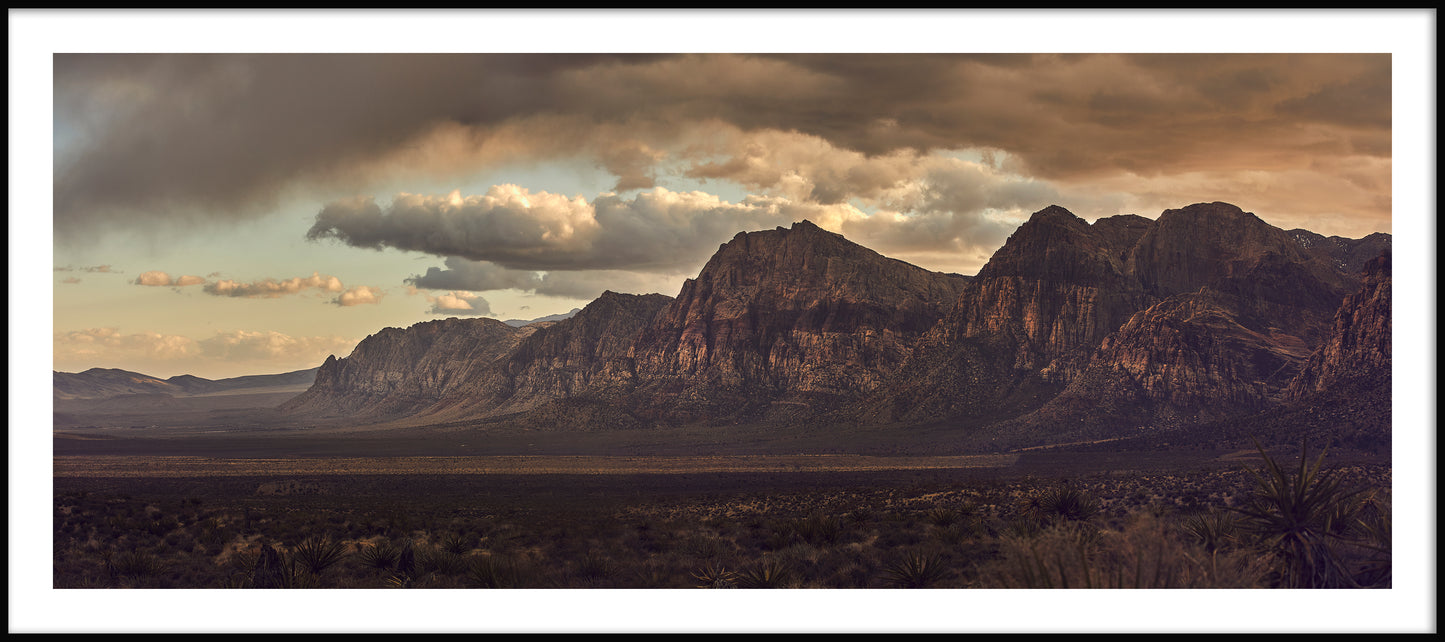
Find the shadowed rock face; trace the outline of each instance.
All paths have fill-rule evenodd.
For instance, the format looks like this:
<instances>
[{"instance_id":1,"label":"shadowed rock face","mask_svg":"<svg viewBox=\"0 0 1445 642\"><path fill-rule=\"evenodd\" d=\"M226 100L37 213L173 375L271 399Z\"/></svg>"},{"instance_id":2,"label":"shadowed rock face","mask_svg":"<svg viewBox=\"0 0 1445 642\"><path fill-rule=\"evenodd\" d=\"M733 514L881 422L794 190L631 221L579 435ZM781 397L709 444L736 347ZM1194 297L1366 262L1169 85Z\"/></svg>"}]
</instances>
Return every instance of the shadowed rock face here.
<instances>
[{"instance_id":1,"label":"shadowed rock face","mask_svg":"<svg viewBox=\"0 0 1445 642\"><path fill-rule=\"evenodd\" d=\"M1388 391L1392 370L1391 334L1392 330L1392 301L1391 256L1384 253L1364 265L1360 289L1346 298L1334 317L1329 336L1290 383L1286 396L1292 401L1304 401L1314 394L1337 388L1364 385L1371 388L1381 386Z\"/></svg>"},{"instance_id":2,"label":"shadowed rock face","mask_svg":"<svg viewBox=\"0 0 1445 642\"><path fill-rule=\"evenodd\" d=\"M599 389L630 382L632 376L627 354L633 336L670 298L660 295L625 295L608 292L569 319L514 327L492 319L449 319L418 324L405 329L388 328L363 340L347 359L329 358L319 371L315 386L281 408L296 415L347 417L365 421L404 420L408 423L433 423L481 418L526 410L551 400L586 393L596 384Z\"/></svg>"},{"instance_id":3,"label":"shadowed rock face","mask_svg":"<svg viewBox=\"0 0 1445 642\"><path fill-rule=\"evenodd\" d=\"M365 339L344 359L329 358L321 367L311 389L280 407L282 411L301 414L364 417L370 419L385 419L424 411L442 398L464 394L491 380L498 361L511 352L522 338L534 330L515 328L493 319L475 318L452 318L416 324L408 328L387 328Z\"/></svg>"},{"instance_id":4,"label":"shadowed rock face","mask_svg":"<svg viewBox=\"0 0 1445 642\"><path fill-rule=\"evenodd\" d=\"M1208 203L1167 211L1156 221L1134 217L1103 218L1091 225L1056 206L1038 212L1017 231L968 286L947 319L923 341L904 370L919 376L890 382L864 413L870 420L918 421L947 416L984 423L1009 418L1028 429L1045 427L1063 432L1114 426L1201 421L1255 410L1279 401L1284 388L1328 332L1330 318L1356 280L1340 269L1333 254L1309 250L1299 239L1230 204Z\"/></svg>"}]
</instances>

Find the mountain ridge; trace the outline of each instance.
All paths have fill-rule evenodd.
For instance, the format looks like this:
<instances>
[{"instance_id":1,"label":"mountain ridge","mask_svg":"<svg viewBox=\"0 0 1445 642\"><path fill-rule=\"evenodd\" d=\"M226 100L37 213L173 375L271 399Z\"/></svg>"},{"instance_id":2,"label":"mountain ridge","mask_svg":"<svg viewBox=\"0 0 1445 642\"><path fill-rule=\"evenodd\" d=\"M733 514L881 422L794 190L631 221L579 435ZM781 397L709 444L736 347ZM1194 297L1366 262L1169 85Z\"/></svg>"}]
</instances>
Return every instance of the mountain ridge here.
<instances>
[{"instance_id":1,"label":"mountain ridge","mask_svg":"<svg viewBox=\"0 0 1445 642\"><path fill-rule=\"evenodd\" d=\"M584 431L700 426L725 435L728 425L755 424L783 436L802 430L908 430L927 425L961 444L1019 447L1074 440L1114 439L1247 419L1341 384L1340 374L1368 361L1367 380L1388 371L1388 348L1361 355L1353 346L1378 346L1388 321L1388 233L1351 240L1277 228L1232 204L1213 202L1166 210L1156 219L1128 214L1087 221L1055 204L1033 213L973 277L934 272L885 256L803 219L789 228L742 232L722 244L695 277L684 281L676 296L606 293L568 317L520 326L485 318L447 319L382 330L366 338L345 359L327 358L309 389L279 407L293 421L318 424ZM1375 417L1384 396L1363 401L1355 416ZM1386 252L1384 262L1359 258L1369 252ZM1369 337L1340 338L1363 327Z\"/></svg>"}]
</instances>

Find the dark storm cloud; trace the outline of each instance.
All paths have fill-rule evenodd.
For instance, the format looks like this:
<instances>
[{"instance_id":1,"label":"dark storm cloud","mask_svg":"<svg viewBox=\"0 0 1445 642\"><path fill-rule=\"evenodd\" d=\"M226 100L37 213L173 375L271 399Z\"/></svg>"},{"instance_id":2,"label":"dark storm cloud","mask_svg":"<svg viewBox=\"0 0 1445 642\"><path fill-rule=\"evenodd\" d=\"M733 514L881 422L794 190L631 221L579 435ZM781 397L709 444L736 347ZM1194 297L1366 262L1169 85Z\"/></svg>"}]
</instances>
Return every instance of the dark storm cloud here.
<instances>
[{"instance_id":1,"label":"dark storm cloud","mask_svg":"<svg viewBox=\"0 0 1445 642\"><path fill-rule=\"evenodd\" d=\"M618 176L617 190L648 189L659 183L658 164L708 131L787 132L816 137L833 149L875 157L907 150L986 148L1006 151L1016 174L1063 183L1133 175L1172 176L1193 172L1299 169L1322 156L1389 155L1389 55L1004 55L890 54L607 56L565 55L358 55L59 55L55 57L57 139L55 224L58 238L73 239L97 227L255 216L293 190L324 188L362 194L369 179L448 174L515 160L588 157ZM818 203L841 203L861 189L842 177L807 177L814 187L806 197ZM737 155L687 161L680 171L727 178L746 167Z\"/></svg>"},{"instance_id":2,"label":"dark storm cloud","mask_svg":"<svg viewBox=\"0 0 1445 642\"><path fill-rule=\"evenodd\" d=\"M589 201L542 192L534 193L515 185L494 186L487 194L462 197L458 192L448 196L400 195L384 207L372 198L357 198L329 203L318 215L307 237L313 240L332 238L355 247L375 249L389 248L489 262L514 270L563 270L612 269L665 272L696 268L714 249L740 231L789 224L816 210L775 201L749 201L735 205L701 193L677 193L662 189L641 193L630 199L608 194Z\"/></svg>"},{"instance_id":3,"label":"dark storm cloud","mask_svg":"<svg viewBox=\"0 0 1445 642\"><path fill-rule=\"evenodd\" d=\"M591 299L608 290L632 293L673 293L687 275L644 273L622 270L553 271L510 270L489 262L470 260L458 257L447 257L444 262L445 268L429 267L425 274L405 279L406 283L417 288L433 290L474 291L479 292L512 289L530 292L538 295L564 298Z\"/></svg>"}]
</instances>

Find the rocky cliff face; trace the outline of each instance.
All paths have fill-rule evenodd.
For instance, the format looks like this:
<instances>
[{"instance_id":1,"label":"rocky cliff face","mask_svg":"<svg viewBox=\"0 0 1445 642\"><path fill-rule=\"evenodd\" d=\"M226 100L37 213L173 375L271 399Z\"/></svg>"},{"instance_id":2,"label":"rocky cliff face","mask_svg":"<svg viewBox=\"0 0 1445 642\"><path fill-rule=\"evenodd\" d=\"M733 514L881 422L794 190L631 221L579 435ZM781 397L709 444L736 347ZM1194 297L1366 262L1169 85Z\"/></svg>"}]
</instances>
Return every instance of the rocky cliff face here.
<instances>
[{"instance_id":1,"label":"rocky cliff face","mask_svg":"<svg viewBox=\"0 0 1445 642\"><path fill-rule=\"evenodd\" d=\"M1088 223L1057 205L1036 212L973 278L935 273L880 255L805 221L788 228L740 234L722 246L697 276L685 282L676 298L607 293L569 319L517 328L485 319L449 320L384 331L364 341L348 359L328 360L311 391L287 405L297 412L366 418L395 417L430 423L509 417L530 426L564 429L682 423L726 423L796 417L876 424L942 422L968 429L1014 430L1027 435L1116 435L1122 430L1202 422L1259 410L1351 371L1378 373L1380 353L1388 364L1388 311L1381 335L1379 269L1366 275L1367 291L1345 300L1361 280L1343 269L1363 250L1389 244L1387 234L1354 241L1280 230L1230 204L1208 202L1165 212L1157 220L1123 215ZM1382 304L1388 309L1388 264Z\"/></svg>"},{"instance_id":2,"label":"rocky cliff face","mask_svg":"<svg viewBox=\"0 0 1445 642\"><path fill-rule=\"evenodd\" d=\"M1346 298L1335 315L1327 338L1288 386L1287 398L1292 401L1302 401L1315 394L1333 389L1363 385L1372 388L1383 385L1388 390L1392 369L1392 301L1391 259L1389 253L1383 253L1364 265L1360 289Z\"/></svg>"},{"instance_id":3,"label":"rocky cliff face","mask_svg":"<svg viewBox=\"0 0 1445 642\"><path fill-rule=\"evenodd\" d=\"M932 327L956 298L967 279L929 271L885 257L805 221L785 229L740 234L720 248L695 279L687 280L678 296L641 332L632 350L642 385L635 402L649 413L671 421L692 421L764 412L774 404L832 403L873 389L903 362L917 338Z\"/></svg>"},{"instance_id":4,"label":"rocky cliff face","mask_svg":"<svg viewBox=\"0 0 1445 642\"><path fill-rule=\"evenodd\" d=\"M439 399L470 393L480 382L490 380L500 359L508 355L521 339L536 330L511 327L497 320L481 318L453 318L416 324L408 328L387 328L365 339L344 359L329 357L319 370L312 388L279 408L285 412L325 416L348 416L382 419L414 414L430 409Z\"/></svg>"},{"instance_id":5,"label":"rocky cliff face","mask_svg":"<svg viewBox=\"0 0 1445 642\"><path fill-rule=\"evenodd\" d=\"M504 401L487 410L488 414L505 414L525 411L559 399L585 397L601 400L613 400L632 391L637 384L637 368L631 353L635 338L673 298L658 294L642 295L620 294L608 291L573 317L539 330L522 341L508 356L503 367L510 391Z\"/></svg>"},{"instance_id":6,"label":"rocky cliff face","mask_svg":"<svg viewBox=\"0 0 1445 642\"><path fill-rule=\"evenodd\" d=\"M1297 238L1227 203L1205 203L1165 212L1155 222L1133 216L1102 219L1091 226L1057 206L1038 212L1021 228L968 286L950 317L923 342L905 371L922 373L913 379L889 383L890 398L871 404L874 420L879 408L893 408L892 418L913 421L946 415L977 424L1002 419L1022 432L1099 433L1122 425L1193 423L1251 411L1279 401L1286 385L1328 333L1330 317L1355 280L1339 268L1335 255L1305 248Z\"/></svg>"}]
</instances>

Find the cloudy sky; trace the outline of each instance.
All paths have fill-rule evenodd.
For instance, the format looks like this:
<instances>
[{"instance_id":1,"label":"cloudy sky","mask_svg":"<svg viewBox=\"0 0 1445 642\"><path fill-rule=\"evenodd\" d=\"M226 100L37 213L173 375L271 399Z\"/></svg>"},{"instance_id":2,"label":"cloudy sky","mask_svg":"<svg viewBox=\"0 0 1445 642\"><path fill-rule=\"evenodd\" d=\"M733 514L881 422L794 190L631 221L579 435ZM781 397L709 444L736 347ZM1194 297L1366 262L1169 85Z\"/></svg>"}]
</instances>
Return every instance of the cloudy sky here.
<instances>
[{"instance_id":1,"label":"cloudy sky","mask_svg":"<svg viewBox=\"0 0 1445 642\"><path fill-rule=\"evenodd\" d=\"M1390 54L959 54L943 53L727 54L388 54L340 54L153 54L57 53L53 58L53 223L54 369L117 367L162 376L188 373L211 378L309 368L381 328L452 316L533 318L578 308L605 290L672 295L733 234L809 220L888 255L936 270L973 274L1030 213L1056 203L1087 219L1126 213L1148 216L1201 201L1229 201L1279 226L1353 238L1392 230L1392 58Z\"/></svg>"},{"instance_id":2,"label":"cloudy sky","mask_svg":"<svg viewBox=\"0 0 1445 642\"><path fill-rule=\"evenodd\" d=\"M157 375L233 376L309 367L379 329L465 313L529 319L574 308L603 289L673 294L716 246L740 230L768 228L807 218L888 254L934 269L972 273L1029 212L1057 203L1088 219L1127 212L1148 216L1193 202L1228 200L1278 226L1352 237L1393 231L1397 265L1397 298L1396 334L1430 347L1434 341L1435 20L1433 12L1280 11L1064 12L515 12L48 12L10 11L10 400L48 400L46 369L124 368ZM83 602L88 618L74 619L76 595L51 598L48 557L12 557L12 585L22 597L11 630L206 630L220 623L255 630L533 630L542 622L588 630L801 630L1014 630L1023 622L1066 630L1434 630L1430 564L1399 564L1390 595L1187 596L1109 619L1113 597L1074 596L1047 603L1058 624L1029 620L1014 597L981 593L960 613L955 595L815 594L749 601L747 622L718 623L714 603L658 594L645 622L622 594L571 601L566 624L519 596L493 595L481 625L470 602L448 610L397 595L360 610L354 597L321 611L257 596L229 596L221 606L189 594L168 598L187 607L154 619L152 596L115 594ZM11 403L11 469L11 512L43 522L53 509L48 496L16 490L47 487L48 409L43 403ZM1418 500L1434 469L1430 437L1395 453L1396 502L1399 550L1428 561L1433 503ZM1433 350L1397 352L1397 404L1397 444L1433 426ZM498 56L116 56L117 52L506 52ZM22 550L44 550L50 540L37 529L11 529ZM678 56L675 52L792 52L781 56ZM265 622L231 618L239 611L268 613ZM1187 52L1267 55L1118 55ZM938 52L1013 52L1007 55L942 55ZM932 55L799 55L814 52Z\"/></svg>"}]
</instances>

